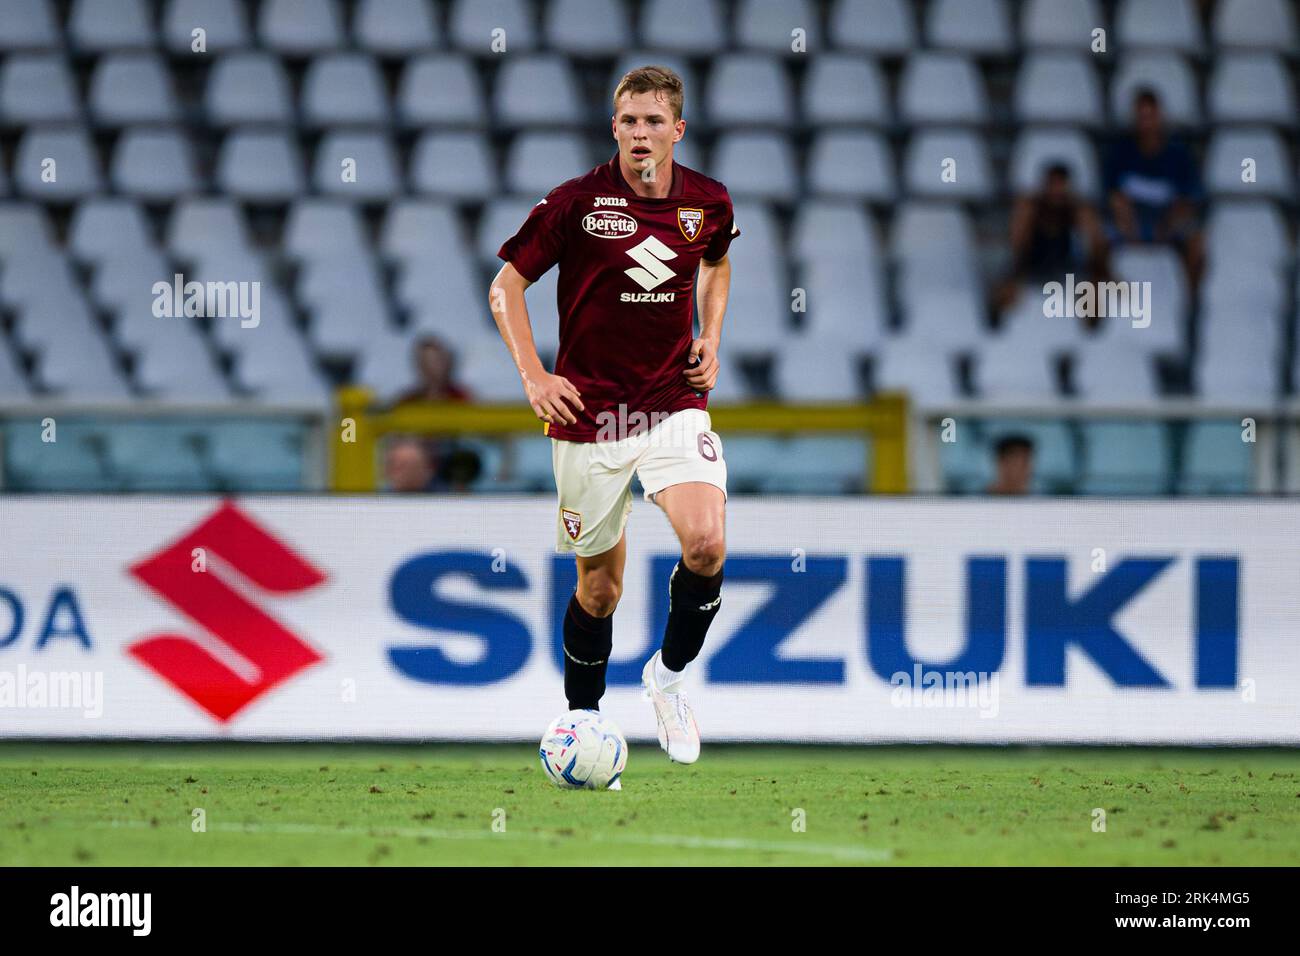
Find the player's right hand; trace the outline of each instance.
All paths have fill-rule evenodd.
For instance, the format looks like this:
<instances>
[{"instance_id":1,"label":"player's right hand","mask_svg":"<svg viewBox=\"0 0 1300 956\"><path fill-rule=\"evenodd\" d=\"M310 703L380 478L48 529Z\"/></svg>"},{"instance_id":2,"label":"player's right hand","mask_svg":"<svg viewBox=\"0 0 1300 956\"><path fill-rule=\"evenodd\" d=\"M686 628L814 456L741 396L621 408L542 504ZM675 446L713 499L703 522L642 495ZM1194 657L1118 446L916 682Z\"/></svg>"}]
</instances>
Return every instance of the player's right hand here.
<instances>
[{"instance_id":1,"label":"player's right hand","mask_svg":"<svg viewBox=\"0 0 1300 956\"><path fill-rule=\"evenodd\" d=\"M564 377L542 371L539 375L525 379L525 386L528 399L533 410L542 421L552 423L576 424L577 418L569 405L575 406L579 411L584 409L579 392L573 384Z\"/></svg>"}]
</instances>

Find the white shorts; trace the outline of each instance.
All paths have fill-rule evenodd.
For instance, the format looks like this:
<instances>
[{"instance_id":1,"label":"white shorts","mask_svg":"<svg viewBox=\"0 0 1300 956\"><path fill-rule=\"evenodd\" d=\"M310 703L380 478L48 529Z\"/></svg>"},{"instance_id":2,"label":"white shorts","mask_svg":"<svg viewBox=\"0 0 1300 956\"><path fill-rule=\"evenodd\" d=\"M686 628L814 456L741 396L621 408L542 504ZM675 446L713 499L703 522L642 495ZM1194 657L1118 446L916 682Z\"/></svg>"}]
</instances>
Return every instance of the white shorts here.
<instances>
[{"instance_id":1,"label":"white shorts","mask_svg":"<svg viewBox=\"0 0 1300 956\"><path fill-rule=\"evenodd\" d=\"M640 478L648 502L662 489L685 482L702 482L714 485L726 493L726 468L720 437L712 431L709 413L701 408L676 411L644 433L617 441L583 442L552 439L553 463L558 499L556 552L592 557L613 548L621 538L631 509L633 473Z\"/></svg>"}]
</instances>

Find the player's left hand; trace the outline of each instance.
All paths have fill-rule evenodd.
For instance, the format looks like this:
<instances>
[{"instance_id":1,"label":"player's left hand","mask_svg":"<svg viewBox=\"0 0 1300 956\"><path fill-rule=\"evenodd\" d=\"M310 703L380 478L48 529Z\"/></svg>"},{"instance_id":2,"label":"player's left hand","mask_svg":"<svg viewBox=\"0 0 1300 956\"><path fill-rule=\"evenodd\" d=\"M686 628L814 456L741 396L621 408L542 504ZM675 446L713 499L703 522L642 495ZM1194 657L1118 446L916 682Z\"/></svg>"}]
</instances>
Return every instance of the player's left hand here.
<instances>
[{"instance_id":1,"label":"player's left hand","mask_svg":"<svg viewBox=\"0 0 1300 956\"><path fill-rule=\"evenodd\" d=\"M719 369L716 343L707 338L699 338L692 341L690 352L690 358L698 360L698 365L689 366L683 373L688 383L699 392L709 391L715 386Z\"/></svg>"}]
</instances>

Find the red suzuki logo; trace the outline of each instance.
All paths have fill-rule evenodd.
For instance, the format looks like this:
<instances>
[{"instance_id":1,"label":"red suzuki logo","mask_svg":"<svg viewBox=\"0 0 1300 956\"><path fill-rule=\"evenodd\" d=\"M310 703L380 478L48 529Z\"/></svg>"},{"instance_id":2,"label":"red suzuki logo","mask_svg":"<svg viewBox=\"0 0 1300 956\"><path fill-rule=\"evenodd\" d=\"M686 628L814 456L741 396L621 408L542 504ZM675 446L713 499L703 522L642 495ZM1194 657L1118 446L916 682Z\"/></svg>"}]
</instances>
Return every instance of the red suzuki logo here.
<instances>
[{"instance_id":1,"label":"red suzuki logo","mask_svg":"<svg viewBox=\"0 0 1300 956\"><path fill-rule=\"evenodd\" d=\"M255 587L276 594L298 593L323 583L325 575L228 503L178 541L129 568L134 576L211 635L230 654L246 661L247 677L240 674L192 636L168 633L153 635L130 646L126 651L223 723L265 692L322 659L322 655L258 607L234 586L236 574ZM195 570L195 549L202 549L203 569Z\"/></svg>"}]
</instances>

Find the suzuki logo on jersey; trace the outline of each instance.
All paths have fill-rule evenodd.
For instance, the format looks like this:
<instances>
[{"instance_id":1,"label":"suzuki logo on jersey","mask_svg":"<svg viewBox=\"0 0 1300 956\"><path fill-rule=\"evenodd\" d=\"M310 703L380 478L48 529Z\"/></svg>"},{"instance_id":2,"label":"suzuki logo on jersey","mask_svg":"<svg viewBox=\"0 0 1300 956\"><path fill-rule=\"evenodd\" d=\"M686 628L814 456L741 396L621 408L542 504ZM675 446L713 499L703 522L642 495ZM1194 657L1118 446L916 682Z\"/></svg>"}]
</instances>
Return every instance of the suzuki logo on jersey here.
<instances>
[{"instance_id":1,"label":"suzuki logo on jersey","mask_svg":"<svg viewBox=\"0 0 1300 956\"><path fill-rule=\"evenodd\" d=\"M326 575L227 502L215 513L173 544L130 567L132 574L196 625L200 635L170 632L152 635L128 647L126 651L219 721L226 722L244 707L303 669L322 660L322 655L250 600L249 593L257 589L274 594L295 594L323 584Z\"/></svg>"},{"instance_id":2,"label":"suzuki logo on jersey","mask_svg":"<svg viewBox=\"0 0 1300 956\"><path fill-rule=\"evenodd\" d=\"M583 217L582 224L584 231L599 238L612 238L629 237L635 234L638 228L636 220L631 216L625 213L610 211L598 211L590 213Z\"/></svg>"},{"instance_id":3,"label":"suzuki logo on jersey","mask_svg":"<svg viewBox=\"0 0 1300 956\"><path fill-rule=\"evenodd\" d=\"M699 236L703 219L703 210L696 208L678 208L677 213L678 225L684 237L689 241L693 241Z\"/></svg>"},{"instance_id":4,"label":"suzuki logo on jersey","mask_svg":"<svg viewBox=\"0 0 1300 956\"><path fill-rule=\"evenodd\" d=\"M640 267L625 269L625 273L645 289L648 293L621 293L620 302L670 302L675 300L675 292L651 293L653 289L676 276L675 272L664 264L665 260L675 259L678 255L654 235L650 235L640 243L627 250L627 254L637 262Z\"/></svg>"}]
</instances>

